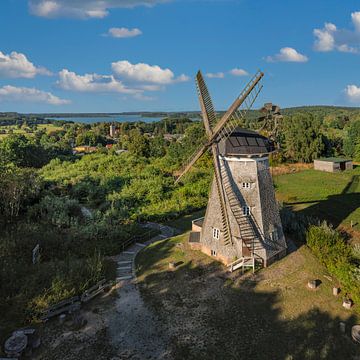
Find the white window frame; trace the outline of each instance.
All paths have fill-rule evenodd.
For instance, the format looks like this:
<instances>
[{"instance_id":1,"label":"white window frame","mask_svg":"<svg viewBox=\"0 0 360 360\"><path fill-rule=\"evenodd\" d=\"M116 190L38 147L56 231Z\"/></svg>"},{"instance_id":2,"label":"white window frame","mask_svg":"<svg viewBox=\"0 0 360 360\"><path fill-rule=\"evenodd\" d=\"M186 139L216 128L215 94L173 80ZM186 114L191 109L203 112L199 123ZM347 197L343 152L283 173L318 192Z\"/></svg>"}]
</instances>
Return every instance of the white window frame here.
<instances>
[{"instance_id":1,"label":"white window frame","mask_svg":"<svg viewBox=\"0 0 360 360\"><path fill-rule=\"evenodd\" d=\"M214 239L219 240L220 238L220 230L217 228L213 228L212 230L212 234Z\"/></svg>"},{"instance_id":2,"label":"white window frame","mask_svg":"<svg viewBox=\"0 0 360 360\"><path fill-rule=\"evenodd\" d=\"M242 206L242 211L244 216L250 216L251 214L251 208L249 206L245 205L246 206Z\"/></svg>"},{"instance_id":3,"label":"white window frame","mask_svg":"<svg viewBox=\"0 0 360 360\"><path fill-rule=\"evenodd\" d=\"M279 230L275 229L270 233L270 237L271 241L274 241L275 242L279 240L279 236L278 231Z\"/></svg>"},{"instance_id":4,"label":"white window frame","mask_svg":"<svg viewBox=\"0 0 360 360\"><path fill-rule=\"evenodd\" d=\"M251 183L249 182L242 182L242 189L250 189L251 187Z\"/></svg>"}]
</instances>

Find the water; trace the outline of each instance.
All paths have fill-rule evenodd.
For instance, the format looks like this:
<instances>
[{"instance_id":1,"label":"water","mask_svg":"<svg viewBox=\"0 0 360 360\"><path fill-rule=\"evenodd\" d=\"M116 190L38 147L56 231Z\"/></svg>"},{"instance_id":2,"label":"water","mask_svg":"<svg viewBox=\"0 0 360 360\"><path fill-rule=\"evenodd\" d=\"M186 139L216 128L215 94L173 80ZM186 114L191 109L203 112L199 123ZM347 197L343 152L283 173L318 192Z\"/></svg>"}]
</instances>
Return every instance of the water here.
<instances>
[{"instance_id":1,"label":"water","mask_svg":"<svg viewBox=\"0 0 360 360\"><path fill-rule=\"evenodd\" d=\"M50 119L58 120L73 121L73 122L90 124L100 122L136 122L140 121L149 123L159 121L165 117L152 117L142 116L138 114L133 115L119 114L116 115L103 116L95 117L55 117Z\"/></svg>"}]
</instances>

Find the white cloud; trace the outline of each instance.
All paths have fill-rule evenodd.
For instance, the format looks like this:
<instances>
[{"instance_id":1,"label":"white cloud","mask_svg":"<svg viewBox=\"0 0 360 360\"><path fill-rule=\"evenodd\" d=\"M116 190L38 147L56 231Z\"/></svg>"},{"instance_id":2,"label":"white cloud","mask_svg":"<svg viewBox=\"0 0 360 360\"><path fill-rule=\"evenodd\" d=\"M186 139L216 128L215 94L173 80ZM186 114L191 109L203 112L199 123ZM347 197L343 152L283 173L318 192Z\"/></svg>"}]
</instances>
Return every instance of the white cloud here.
<instances>
[{"instance_id":1,"label":"white cloud","mask_svg":"<svg viewBox=\"0 0 360 360\"><path fill-rule=\"evenodd\" d=\"M173 83L178 82L184 82L189 80L189 77L183 74L176 78L173 72L169 68L163 69L156 65L151 65L143 63L133 64L127 61L112 62L112 70L116 76L128 81L133 82L137 82L159 84L164 85Z\"/></svg>"},{"instance_id":2,"label":"white cloud","mask_svg":"<svg viewBox=\"0 0 360 360\"><path fill-rule=\"evenodd\" d=\"M223 72L219 72L217 73L206 73L206 77L209 78L220 78L218 79L222 78L221 79L225 77L225 74Z\"/></svg>"},{"instance_id":3,"label":"white cloud","mask_svg":"<svg viewBox=\"0 0 360 360\"><path fill-rule=\"evenodd\" d=\"M152 6L158 3L163 3L171 0L28 0L30 12L37 16L49 18L64 17L80 18L84 19L89 18L105 18L109 13L109 9L116 8L133 8L139 6Z\"/></svg>"},{"instance_id":4,"label":"white cloud","mask_svg":"<svg viewBox=\"0 0 360 360\"><path fill-rule=\"evenodd\" d=\"M56 96L49 92L45 92L34 88L18 87L7 85L0 88L0 101L5 101L36 102L45 103L53 105L61 105L68 104L71 102L68 100L62 99Z\"/></svg>"},{"instance_id":5,"label":"white cloud","mask_svg":"<svg viewBox=\"0 0 360 360\"><path fill-rule=\"evenodd\" d=\"M59 80L57 81L57 85L64 90L68 90L80 92L111 92L133 94L141 91L140 90L128 88L119 80L115 79L113 75L107 75L91 74L79 75L66 69L64 69L59 72Z\"/></svg>"},{"instance_id":6,"label":"white cloud","mask_svg":"<svg viewBox=\"0 0 360 360\"><path fill-rule=\"evenodd\" d=\"M360 87L359 87L355 85L349 85L345 88L344 92L345 92L346 99L353 103L360 103Z\"/></svg>"},{"instance_id":7,"label":"white cloud","mask_svg":"<svg viewBox=\"0 0 360 360\"><path fill-rule=\"evenodd\" d=\"M238 68L231 69L229 73L234 76L245 76L249 75L248 72L242 69Z\"/></svg>"},{"instance_id":8,"label":"white cloud","mask_svg":"<svg viewBox=\"0 0 360 360\"><path fill-rule=\"evenodd\" d=\"M313 33L315 37L314 48L316 51L323 52L336 51L354 53L358 53L360 49L360 12L353 12L351 15L352 22L355 30L341 29L337 28L335 24L329 22L325 23L323 29L314 29Z\"/></svg>"},{"instance_id":9,"label":"white cloud","mask_svg":"<svg viewBox=\"0 0 360 360\"><path fill-rule=\"evenodd\" d=\"M110 36L116 38L129 38L138 36L142 34L142 31L139 29L138 28L130 29L122 27L123 28L110 28L106 36Z\"/></svg>"},{"instance_id":10,"label":"white cloud","mask_svg":"<svg viewBox=\"0 0 360 360\"><path fill-rule=\"evenodd\" d=\"M51 72L46 69L42 67L37 67L31 62L27 58L24 54L18 53L14 51L9 54L5 54L0 51L0 78L34 78L37 74L44 75L51 75Z\"/></svg>"},{"instance_id":11,"label":"white cloud","mask_svg":"<svg viewBox=\"0 0 360 360\"><path fill-rule=\"evenodd\" d=\"M308 61L308 57L300 53L296 50L293 48L289 47L285 47L280 49L279 53L273 56L269 56L265 59L269 62L306 62Z\"/></svg>"}]
</instances>

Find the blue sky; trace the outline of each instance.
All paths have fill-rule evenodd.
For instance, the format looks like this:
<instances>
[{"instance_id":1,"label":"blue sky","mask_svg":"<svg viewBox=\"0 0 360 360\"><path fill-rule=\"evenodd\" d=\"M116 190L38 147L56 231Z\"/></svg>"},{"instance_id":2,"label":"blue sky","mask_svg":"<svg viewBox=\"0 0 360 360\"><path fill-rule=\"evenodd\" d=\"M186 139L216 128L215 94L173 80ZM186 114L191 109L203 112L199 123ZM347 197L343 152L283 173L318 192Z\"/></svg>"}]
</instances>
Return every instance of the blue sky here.
<instances>
[{"instance_id":1,"label":"blue sky","mask_svg":"<svg viewBox=\"0 0 360 360\"><path fill-rule=\"evenodd\" d=\"M360 106L360 5L358 1L318 0L287 1L280 0L105 0L0 0L0 111L37 112L98 112L199 110L193 78L199 68L207 75L207 83L217 109L226 109L258 68L265 72L264 88L256 106L271 100L282 107L318 104Z\"/></svg>"}]
</instances>

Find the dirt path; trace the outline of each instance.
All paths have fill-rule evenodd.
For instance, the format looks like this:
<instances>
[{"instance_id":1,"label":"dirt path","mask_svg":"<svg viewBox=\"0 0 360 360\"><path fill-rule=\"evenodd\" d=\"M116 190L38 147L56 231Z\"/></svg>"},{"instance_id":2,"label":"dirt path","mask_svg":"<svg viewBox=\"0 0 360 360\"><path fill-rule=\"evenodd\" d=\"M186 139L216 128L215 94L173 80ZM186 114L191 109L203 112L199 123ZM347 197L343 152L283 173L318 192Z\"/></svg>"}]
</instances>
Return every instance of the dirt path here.
<instances>
[{"instance_id":1,"label":"dirt path","mask_svg":"<svg viewBox=\"0 0 360 360\"><path fill-rule=\"evenodd\" d=\"M109 342L117 351L120 358L139 359L168 359L169 355L167 351L167 346L168 340L165 334L161 332L162 327L159 320L145 305L141 297L136 281L134 266L134 261L137 254L142 248L150 243L159 239L159 235L146 244L135 244L118 256L118 280L122 281L121 285L118 289L118 297L115 303L115 313L107 318L108 326Z\"/></svg>"},{"instance_id":2,"label":"dirt path","mask_svg":"<svg viewBox=\"0 0 360 360\"><path fill-rule=\"evenodd\" d=\"M117 350L120 357L135 359L170 359L167 347L169 340L166 333L162 332L163 326L161 326L160 321L150 309L146 307L141 297L136 280L135 269L135 258L138 252L143 248L153 242L173 236L175 232L173 228L166 226L149 223L146 227L153 228L158 227L162 233L143 244L136 243L117 257L118 269L118 280L122 281L121 285L118 289L118 297L115 304L116 311L114 315L108 318L108 328L110 340L110 344Z\"/></svg>"}]
</instances>

